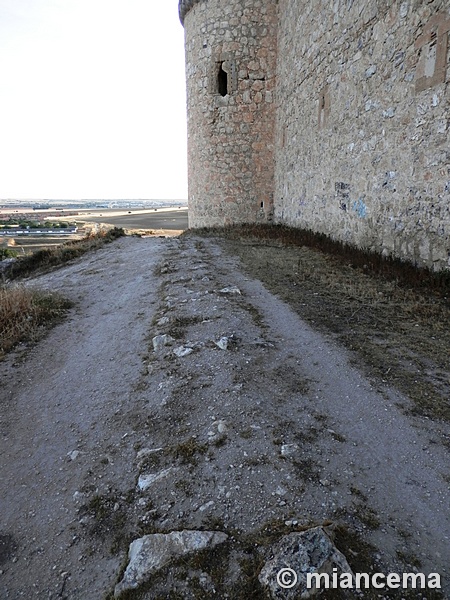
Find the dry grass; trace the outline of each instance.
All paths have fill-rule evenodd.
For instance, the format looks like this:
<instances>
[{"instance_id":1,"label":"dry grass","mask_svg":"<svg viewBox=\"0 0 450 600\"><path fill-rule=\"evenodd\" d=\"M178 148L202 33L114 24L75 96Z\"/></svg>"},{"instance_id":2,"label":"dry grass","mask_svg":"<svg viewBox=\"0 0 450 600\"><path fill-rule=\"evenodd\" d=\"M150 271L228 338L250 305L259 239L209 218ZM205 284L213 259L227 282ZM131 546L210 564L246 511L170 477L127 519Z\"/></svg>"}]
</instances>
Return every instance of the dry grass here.
<instances>
[{"instance_id":1,"label":"dry grass","mask_svg":"<svg viewBox=\"0 0 450 600\"><path fill-rule=\"evenodd\" d=\"M0 287L0 358L20 342L36 340L47 324L60 318L71 305L69 301L56 294L29 289L18 285L11 286L5 285Z\"/></svg>"},{"instance_id":2,"label":"dry grass","mask_svg":"<svg viewBox=\"0 0 450 600\"><path fill-rule=\"evenodd\" d=\"M389 259L336 242L322 235L281 226L250 225L204 230L196 230L190 233L225 238L227 248L240 257L243 265L250 274L264 282L269 289L291 305L294 310L314 327L331 335L351 350L356 365L364 370L382 389L385 385L395 387L404 393L414 403L403 405L406 411L450 421L450 362L448 350L450 346L450 331L448 324L450 317L450 271L437 273L394 259Z\"/></svg>"},{"instance_id":3,"label":"dry grass","mask_svg":"<svg viewBox=\"0 0 450 600\"><path fill-rule=\"evenodd\" d=\"M47 325L57 321L71 305L69 301L54 293L33 290L22 286L3 283L0 287L0 359L20 342L36 341ZM81 240L71 241L64 244L41 249L34 253L20 258L9 267L3 275L11 280L26 276L36 271L44 271L67 262L84 254L89 251L97 249L114 240L126 234L122 229L115 228L85 237Z\"/></svg>"},{"instance_id":4,"label":"dry grass","mask_svg":"<svg viewBox=\"0 0 450 600\"><path fill-rule=\"evenodd\" d=\"M378 253L356 247L350 244L334 240L326 235L308 230L281 225L267 224L243 224L218 227L201 228L187 231L183 235L195 235L220 236L236 240L252 240L253 244L260 243L266 246L272 244L315 249L334 257L336 262L350 266L355 269L361 268L366 274L381 276L385 279L394 281L400 285L412 286L429 290L433 289L446 294L450 293L450 271L436 272L396 258L383 256Z\"/></svg>"},{"instance_id":5,"label":"dry grass","mask_svg":"<svg viewBox=\"0 0 450 600\"><path fill-rule=\"evenodd\" d=\"M80 240L72 241L60 245L44 248L32 254L21 257L14 263L11 266L7 273L8 278L13 279L25 276L38 270L44 270L63 264L84 254L89 251L97 249L114 240L125 235L124 229L119 228L115 228L90 235Z\"/></svg>"}]
</instances>

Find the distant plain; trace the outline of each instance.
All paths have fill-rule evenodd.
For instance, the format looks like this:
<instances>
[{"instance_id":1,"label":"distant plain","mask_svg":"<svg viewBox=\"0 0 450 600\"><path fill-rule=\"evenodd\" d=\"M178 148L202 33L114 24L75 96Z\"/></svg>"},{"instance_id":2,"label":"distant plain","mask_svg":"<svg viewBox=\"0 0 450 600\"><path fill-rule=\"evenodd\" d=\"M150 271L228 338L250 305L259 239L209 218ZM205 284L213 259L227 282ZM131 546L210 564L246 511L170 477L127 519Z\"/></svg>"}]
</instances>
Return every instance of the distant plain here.
<instances>
[{"instance_id":1,"label":"distant plain","mask_svg":"<svg viewBox=\"0 0 450 600\"><path fill-rule=\"evenodd\" d=\"M122 227L126 229L145 230L171 230L182 231L188 228L188 211L185 207L178 209L156 209L134 210L129 211L113 209L107 209L96 211L88 211L84 214L80 212L74 219L78 222L83 221L93 223L107 223L117 227Z\"/></svg>"},{"instance_id":2,"label":"distant plain","mask_svg":"<svg viewBox=\"0 0 450 600\"><path fill-rule=\"evenodd\" d=\"M80 239L91 232L100 230L107 226L116 227L125 229L127 233L173 236L181 233L188 228L188 210L185 206L174 208L163 207L139 209L107 208L95 208L71 210L72 214L62 214L54 218L49 217L49 220L67 221L78 225L78 233L65 236L17 236L0 239L0 247L9 247L20 255L32 253L45 248L62 244L68 241ZM36 218L45 218L46 213L57 210L53 208L49 211L43 210L35 213ZM19 214L23 213L27 214L31 212L30 207L24 207L13 212ZM7 212L4 208L1 212Z\"/></svg>"}]
</instances>

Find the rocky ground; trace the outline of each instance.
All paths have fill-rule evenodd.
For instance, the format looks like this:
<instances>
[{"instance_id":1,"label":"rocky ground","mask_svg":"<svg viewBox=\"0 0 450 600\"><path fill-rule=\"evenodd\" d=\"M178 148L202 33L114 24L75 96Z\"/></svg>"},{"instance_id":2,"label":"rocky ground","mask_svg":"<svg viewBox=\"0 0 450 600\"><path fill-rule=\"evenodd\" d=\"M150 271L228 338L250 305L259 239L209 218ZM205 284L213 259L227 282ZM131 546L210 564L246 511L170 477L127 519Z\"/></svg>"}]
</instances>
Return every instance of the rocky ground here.
<instances>
[{"instance_id":1,"label":"rocky ground","mask_svg":"<svg viewBox=\"0 0 450 600\"><path fill-rule=\"evenodd\" d=\"M99 599L116 596L147 599L178 598L295 598L295 591L270 590L261 576L283 537L322 524L355 572L438 572L445 591L367 591L364 598L444 598L450 596L450 538L448 444L450 429L445 421L413 409L416 402L369 373L360 356L345 349L337 338L310 326L284 301L264 287L254 268L246 272L233 247L218 240L193 236L168 239L126 237L57 271L29 279L26 284L59 291L76 303L68 318L32 348L23 347L0 363L1 437L0 598ZM131 592L122 583L130 541L158 533L149 543L165 549L159 566ZM335 591L322 598L360 597ZM311 290L311 304L317 303L318 291ZM268 257L267 272L275 268Z\"/></svg>"}]
</instances>

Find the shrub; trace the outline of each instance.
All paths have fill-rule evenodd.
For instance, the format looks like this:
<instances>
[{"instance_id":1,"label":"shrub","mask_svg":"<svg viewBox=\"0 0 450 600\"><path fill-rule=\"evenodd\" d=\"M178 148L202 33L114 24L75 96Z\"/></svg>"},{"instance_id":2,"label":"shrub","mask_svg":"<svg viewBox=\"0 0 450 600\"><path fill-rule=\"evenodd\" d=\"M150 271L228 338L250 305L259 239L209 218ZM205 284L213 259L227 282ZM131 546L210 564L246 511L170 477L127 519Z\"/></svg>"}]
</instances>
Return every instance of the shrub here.
<instances>
[{"instance_id":1,"label":"shrub","mask_svg":"<svg viewBox=\"0 0 450 600\"><path fill-rule=\"evenodd\" d=\"M12 250L8 248L4 248L0 247L0 261L9 258L15 258L18 254L16 250Z\"/></svg>"}]
</instances>

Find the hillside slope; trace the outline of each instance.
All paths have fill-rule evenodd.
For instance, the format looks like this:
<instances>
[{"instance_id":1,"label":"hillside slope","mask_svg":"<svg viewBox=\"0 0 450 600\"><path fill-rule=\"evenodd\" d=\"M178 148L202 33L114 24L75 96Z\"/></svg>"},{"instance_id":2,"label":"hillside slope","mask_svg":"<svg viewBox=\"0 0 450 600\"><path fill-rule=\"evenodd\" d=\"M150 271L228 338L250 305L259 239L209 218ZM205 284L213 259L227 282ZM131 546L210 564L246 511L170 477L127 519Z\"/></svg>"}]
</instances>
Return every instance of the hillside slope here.
<instances>
[{"instance_id":1,"label":"hillside slope","mask_svg":"<svg viewBox=\"0 0 450 600\"><path fill-rule=\"evenodd\" d=\"M239 262L216 240L191 237L176 239L122 239L59 270L31 279L26 284L60 291L76 303L68 318L32 349L16 353L0 363L1 390L0 495L2 504L0 532L1 598L100 599L114 589L130 541L147 533L189 529L212 529L229 533L223 568L188 562L182 572L166 570L137 598L211 598L215 589L221 598L265 598L254 575L277 535L316 524L333 523L346 529L339 546L355 570L364 566L362 552L368 552L366 567L385 572L419 571L440 573L450 595L448 558L450 534L448 448L443 444L450 434L448 424L418 416L407 416L401 408L410 402L393 389L375 387L354 364L356 359L328 336L311 329L289 306L244 272Z\"/></svg>"}]
</instances>

